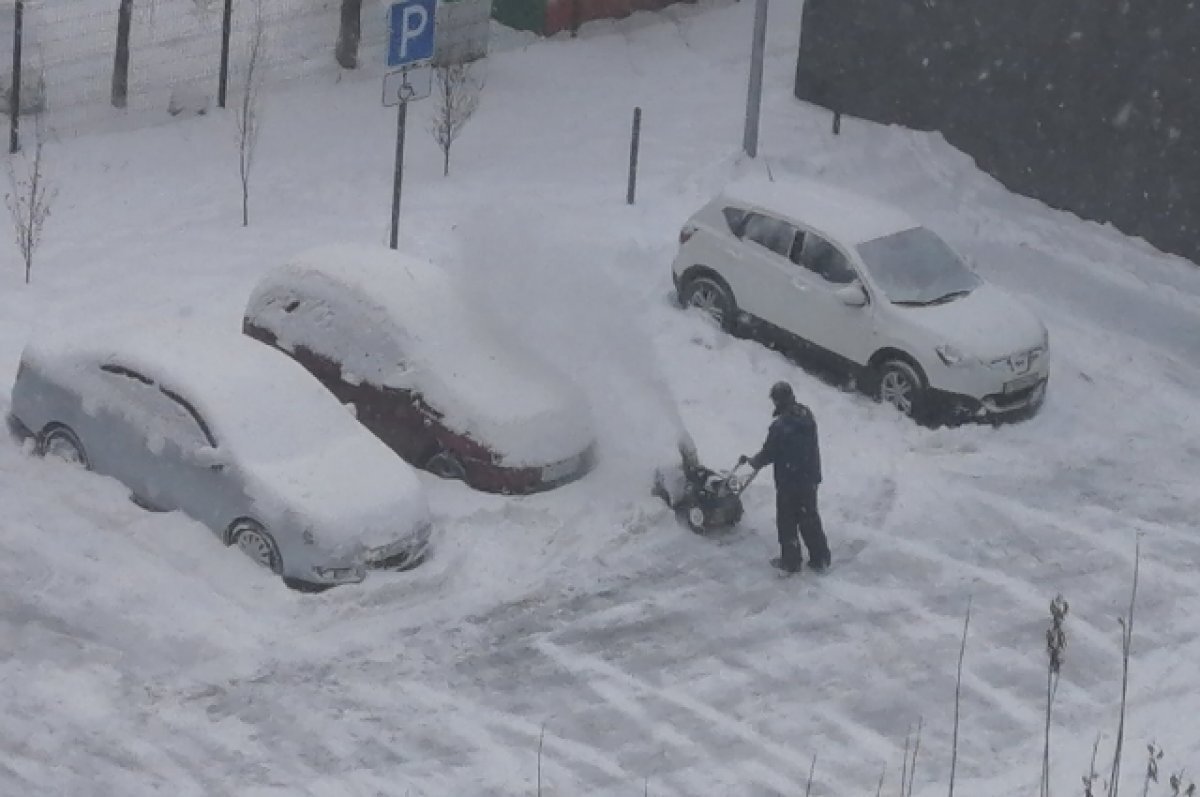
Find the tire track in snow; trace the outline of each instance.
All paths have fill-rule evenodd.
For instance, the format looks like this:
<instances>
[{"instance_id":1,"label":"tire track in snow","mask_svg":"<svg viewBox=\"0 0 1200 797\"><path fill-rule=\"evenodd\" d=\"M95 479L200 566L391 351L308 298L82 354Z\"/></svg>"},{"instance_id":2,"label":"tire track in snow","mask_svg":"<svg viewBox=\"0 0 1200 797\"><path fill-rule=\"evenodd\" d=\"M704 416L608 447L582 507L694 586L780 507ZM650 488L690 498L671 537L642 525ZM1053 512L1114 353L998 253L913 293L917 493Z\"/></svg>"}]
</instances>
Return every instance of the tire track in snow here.
<instances>
[{"instance_id":1,"label":"tire track in snow","mask_svg":"<svg viewBox=\"0 0 1200 797\"><path fill-rule=\"evenodd\" d=\"M769 755L785 768L795 772L799 780L779 776L772 770L766 770L771 774L772 787L790 793L807 778L807 766L796 760L796 752L765 736L748 723L724 712L709 704L691 697L674 688L656 686L598 657L570 650L542 637L533 643L534 648L573 674L596 676L608 679L622 685L633 693L645 695L684 710L698 718L709 722L710 726L740 740Z\"/></svg>"},{"instance_id":2,"label":"tire track in snow","mask_svg":"<svg viewBox=\"0 0 1200 797\"><path fill-rule=\"evenodd\" d=\"M1014 604L1024 606L1038 617L1045 609L1045 601L1032 597L1038 593L1038 585L1022 579L1005 575L997 570L979 565L941 552L929 544L863 528L863 533L882 547L889 547L912 558L940 565L948 571L964 576L971 576L974 581L987 583L1007 594ZM1079 621L1074 626L1075 633L1101 649L1108 655L1112 655L1117 648L1114 640L1090 623Z\"/></svg>"},{"instance_id":3,"label":"tire track in snow","mask_svg":"<svg viewBox=\"0 0 1200 797\"><path fill-rule=\"evenodd\" d=\"M1027 505L1020 505L1021 512L1037 519L1042 523L1070 534L1091 546L1102 549L1132 568L1134 558L1133 547L1128 541L1118 542L1107 534L1098 533L1090 527L1084 527L1078 522L1071 522L1067 517L1055 514L1046 510ZM1140 566L1150 569L1156 579L1168 581L1183 592L1189 591L1195 586L1194 574L1179 571L1156 559L1142 555ZM1005 501L1006 496L976 484L967 482L967 487L976 494L977 500L1002 513L1011 514L1013 506ZM1108 514L1117 515L1114 511L1099 507L1094 507ZM1177 530L1162 526L1159 530L1168 530L1178 535ZM1137 518L1137 524L1150 525ZM1127 522L1127 517L1120 520Z\"/></svg>"},{"instance_id":4,"label":"tire track in snow","mask_svg":"<svg viewBox=\"0 0 1200 797\"><path fill-rule=\"evenodd\" d=\"M544 726L517 715L447 693L424 683L416 687L398 683L393 686L402 691L406 701L429 708L442 718L447 711L467 718L466 722L457 724L455 733L468 734L482 752L510 747L498 741L494 732L485 726L503 729L527 742L531 751L535 751ZM581 766L579 770L566 770L567 774L578 781L579 774L588 768L623 783L639 783L644 776L629 771L611 756L594 745L564 737L554 732L552 725L548 722L545 726L544 749L555 756L543 756L543 766L554 761L571 761ZM519 767L525 768L529 765L523 759Z\"/></svg>"}]
</instances>

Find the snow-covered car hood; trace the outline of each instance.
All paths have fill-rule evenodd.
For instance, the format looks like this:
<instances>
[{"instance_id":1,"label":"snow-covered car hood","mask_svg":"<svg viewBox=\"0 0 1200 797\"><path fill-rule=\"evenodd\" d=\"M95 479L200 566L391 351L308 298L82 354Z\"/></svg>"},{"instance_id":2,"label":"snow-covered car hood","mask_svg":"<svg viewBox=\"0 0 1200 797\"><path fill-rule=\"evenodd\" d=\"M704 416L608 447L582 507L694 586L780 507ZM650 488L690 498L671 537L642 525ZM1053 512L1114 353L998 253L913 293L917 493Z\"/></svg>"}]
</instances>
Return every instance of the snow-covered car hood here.
<instances>
[{"instance_id":1,"label":"snow-covered car hood","mask_svg":"<svg viewBox=\"0 0 1200 797\"><path fill-rule=\"evenodd\" d=\"M563 461L581 454L595 439L586 396L574 385L527 353L515 347L502 351L483 334L474 336L473 345L454 346L455 356L435 357L416 363L412 371L392 378L392 386L415 388L421 392L432 406L445 414L441 421L449 428L483 444L501 456L500 464L511 467L541 466ZM436 347L438 342L428 341L429 346Z\"/></svg>"},{"instance_id":2,"label":"snow-covered car hood","mask_svg":"<svg viewBox=\"0 0 1200 797\"><path fill-rule=\"evenodd\" d=\"M997 287L984 283L965 297L937 305L912 307L896 306L905 320L925 330L939 342L951 344L969 357L976 357L984 361L1006 356L1042 345L1045 338L1045 327L1041 320L1019 300Z\"/></svg>"},{"instance_id":3,"label":"snow-covered car hood","mask_svg":"<svg viewBox=\"0 0 1200 797\"><path fill-rule=\"evenodd\" d=\"M422 487L413 468L372 438L353 435L329 447L312 451L309 455L281 460L241 460L255 498L268 514L287 513L299 525L311 531L317 545L330 553L351 555L366 549L390 544L412 536L430 523L430 509Z\"/></svg>"}]
</instances>

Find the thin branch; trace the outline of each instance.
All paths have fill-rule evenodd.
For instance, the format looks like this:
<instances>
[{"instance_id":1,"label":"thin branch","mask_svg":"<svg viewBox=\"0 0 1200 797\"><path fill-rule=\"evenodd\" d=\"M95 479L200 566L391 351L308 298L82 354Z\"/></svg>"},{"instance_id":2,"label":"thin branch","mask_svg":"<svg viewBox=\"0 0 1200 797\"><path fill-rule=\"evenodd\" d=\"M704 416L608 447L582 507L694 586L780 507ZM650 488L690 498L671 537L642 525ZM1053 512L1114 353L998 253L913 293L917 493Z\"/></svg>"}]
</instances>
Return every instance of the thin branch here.
<instances>
[{"instance_id":1,"label":"thin branch","mask_svg":"<svg viewBox=\"0 0 1200 797\"><path fill-rule=\"evenodd\" d=\"M537 755L537 796L541 797L542 793L542 758L545 730L545 722L543 722L540 730L539 737Z\"/></svg>"},{"instance_id":2,"label":"thin branch","mask_svg":"<svg viewBox=\"0 0 1200 797\"><path fill-rule=\"evenodd\" d=\"M1129 667L1134 621L1134 611L1136 600L1140 562L1140 535L1135 544L1135 561L1128 616L1127 622L1124 618L1119 620L1122 630L1122 681L1119 720L1109 787L1109 797L1118 797L1119 787L1120 768L1122 753L1127 702Z\"/></svg>"},{"instance_id":3,"label":"thin branch","mask_svg":"<svg viewBox=\"0 0 1200 797\"><path fill-rule=\"evenodd\" d=\"M969 597L964 623L957 668L952 753L949 788L949 797L953 797L954 791L958 751L958 746L960 719L962 673L971 613L972 598Z\"/></svg>"},{"instance_id":4,"label":"thin branch","mask_svg":"<svg viewBox=\"0 0 1200 797\"><path fill-rule=\"evenodd\" d=\"M912 757L912 762L909 771L909 777L907 789L904 797L911 797L917 764L923 726L923 717L919 717L914 747Z\"/></svg>"},{"instance_id":5,"label":"thin branch","mask_svg":"<svg viewBox=\"0 0 1200 797\"><path fill-rule=\"evenodd\" d=\"M815 767L817 756L814 752L810 766L810 768L806 784L805 797L810 797L815 770Z\"/></svg>"}]
</instances>

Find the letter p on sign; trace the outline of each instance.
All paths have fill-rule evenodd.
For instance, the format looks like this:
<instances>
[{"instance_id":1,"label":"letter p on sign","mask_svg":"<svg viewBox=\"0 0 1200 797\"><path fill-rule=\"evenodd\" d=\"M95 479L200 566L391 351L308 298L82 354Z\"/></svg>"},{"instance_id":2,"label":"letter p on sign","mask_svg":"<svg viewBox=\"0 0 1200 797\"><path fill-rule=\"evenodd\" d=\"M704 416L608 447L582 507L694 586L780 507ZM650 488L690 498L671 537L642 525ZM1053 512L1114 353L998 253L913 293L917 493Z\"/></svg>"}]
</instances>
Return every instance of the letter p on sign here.
<instances>
[{"instance_id":1,"label":"letter p on sign","mask_svg":"<svg viewBox=\"0 0 1200 797\"><path fill-rule=\"evenodd\" d=\"M401 67L417 64L431 60L434 54L436 11L437 0L403 0L390 4L388 14L389 42L387 56L387 67Z\"/></svg>"}]
</instances>

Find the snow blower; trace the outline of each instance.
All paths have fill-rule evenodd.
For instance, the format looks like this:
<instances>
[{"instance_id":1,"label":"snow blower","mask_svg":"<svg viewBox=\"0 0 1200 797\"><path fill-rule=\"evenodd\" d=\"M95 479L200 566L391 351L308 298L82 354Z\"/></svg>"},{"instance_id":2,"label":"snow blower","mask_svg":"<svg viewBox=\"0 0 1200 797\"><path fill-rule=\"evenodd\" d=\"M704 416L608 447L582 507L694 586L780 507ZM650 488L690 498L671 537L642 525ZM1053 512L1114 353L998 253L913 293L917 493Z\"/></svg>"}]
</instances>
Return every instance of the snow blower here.
<instances>
[{"instance_id":1,"label":"snow blower","mask_svg":"<svg viewBox=\"0 0 1200 797\"><path fill-rule=\"evenodd\" d=\"M718 472L702 465L691 437L685 435L679 442L681 467L656 471L652 494L660 498L674 510L678 519L697 534L709 534L728 530L739 522L744 511L740 495L758 474L755 470L745 477L739 477L736 473L741 463L727 471Z\"/></svg>"}]
</instances>

